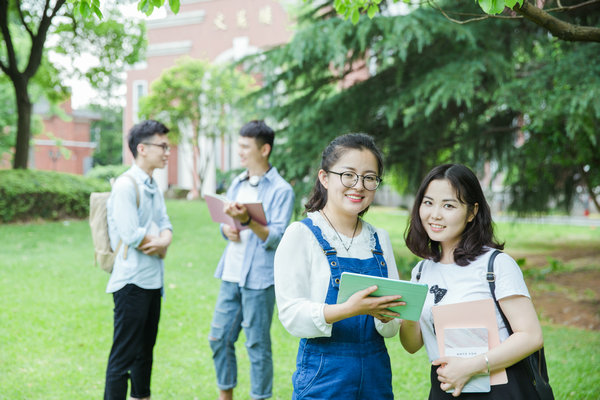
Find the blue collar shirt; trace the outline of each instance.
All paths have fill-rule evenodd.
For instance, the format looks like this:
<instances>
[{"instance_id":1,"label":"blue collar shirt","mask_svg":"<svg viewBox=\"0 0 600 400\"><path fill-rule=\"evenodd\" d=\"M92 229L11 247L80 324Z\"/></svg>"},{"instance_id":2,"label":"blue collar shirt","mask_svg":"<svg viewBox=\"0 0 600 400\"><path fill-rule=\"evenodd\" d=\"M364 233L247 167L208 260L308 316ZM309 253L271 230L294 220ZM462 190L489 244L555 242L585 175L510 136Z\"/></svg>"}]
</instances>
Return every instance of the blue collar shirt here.
<instances>
[{"instance_id":1,"label":"blue collar shirt","mask_svg":"<svg viewBox=\"0 0 600 400\"><path fill-rule=\"evenodd\" d=\"M273 166L261 179L258 186L258 201L262 202L269 231L268 236L264 242L255 234L250 235L246 248L240 277L239 286L251 289L264 289L274 284L274 259L275 251L291 218L294 204L294 193L291 185L282 178ZM242 173L234 179L227 192L226 197L231 201L235 200L246 173ZM227 246L215 270L215 277L220 279L224 270L225 255L227 251Z\"/></svg>"},{"instance_id":2,"label":"blue collar shirt","mask_svg":"<svg viewBox=\"0 0 600 400\"><path fill-rule=\"evenodd\" d=\"M141 288L148 289L163 288L164 261L157 256L146 255L137 248L146 234L157 235L164 230L173 229L167 214L163 195L155 180L135 164L125 173L133 177L138 187L140 196L139 209L136 202L136 192L132 180L125 177L118 178L114 184L107 205L107 217L111 246L114 250L121 238L122 243L116 256L114 266L106 289L106 293L113 293L119 290L127 284L134 284ZM127 245L127 255L124 259L124 245Z\"/></svg>"}]
</instances>

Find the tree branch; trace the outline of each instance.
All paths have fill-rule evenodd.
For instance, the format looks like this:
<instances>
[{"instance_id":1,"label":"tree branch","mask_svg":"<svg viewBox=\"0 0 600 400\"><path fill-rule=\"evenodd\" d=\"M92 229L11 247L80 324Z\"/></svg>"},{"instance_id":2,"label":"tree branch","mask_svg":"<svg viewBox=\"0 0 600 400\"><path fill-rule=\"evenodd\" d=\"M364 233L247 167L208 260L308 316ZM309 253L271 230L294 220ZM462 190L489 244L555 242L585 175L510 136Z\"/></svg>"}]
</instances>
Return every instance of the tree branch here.
<instances>
[{"instance_id":1,"label":"tree branch","mask_svg":"<svg viewBox=\"0 0 600 400\"><path fill-rule=\"evenodd\" d=\"M48 11L50 8L50 0L46 0L46 4L45 4L42 17L36 34L32 39L32 46L31 46L29 58L27 66L23 74L28 78L34 76L41 63L43 52L48 30L51 25L53 19L57 14L60 8L65 4L66 0L58 0L54 6L50 15L48 15Z\"/></svg>"},{"instance_id":2,"label":"tree branch","mask_svg":"<svg viewBox=\"0 0 600 400\"><path fill-rule=\"evenodd\" d=\"M545 28L553 35L563 40L570 41L600 42L600 28L596 27L580 26L563 21L549 14L549 12L564 12L599 3L600 0L589 0L582 3L570 6L562 6L559 1L559 7L545 10L541 9L525 0L520 8L518 4L512 9L519 16L507 16L482 14L482 15L463 13L451 13L447 12L438 5L435 0L427 0L427 3L433 8L439 11L445 18L454 23L463 24L494 18L507 19L526 18L536 24ZM449 14L467 16L471 18L462 20L451 17Z\"/></svg>"},{"instance_id":3,"label":"tree branch","mask_svg":"<svg viewBox=\"0 0 600 400\"><path fill-rule=\"evenodd\" d=\"M16 1L17 8L19 15L21 21L26 30L29 34L32 40L33 40L34 35L33 33L26 22L21 8L21 1L19 0Z\"/></svg>"},{"instance_id":4,"label":"tree branch","mask_svg":"<svg viewBox=\"0 0 600 400\"><path fill-rule=\"evenodd\" d=\"M10 31L8 25L8 1L0 1L0 30L2 33L4 41L6 45L6 49L8 60L8 66L0 60L0 66L5 74L12 78L18 74L18 65Z\"/></svg>"},{"instance_id":5,"label":"tree branch","mask_svg":"<svg viewBox=\"0 0 600 400\"><path fill-rule=\"evenodd\" d=\"M583 180L587 190L589 198L591 199L595 206L597 210L600 210L600 203L597 198L589 179L588 174L585 170L582 165L579 165L578 168Z\"/></svg>"},{"instance_id":6,"label":"tree branch","mask_svg":"<svg viewBox=\"0 0 600 400\"><path fill-rule=\"evenodd\" d=\"M485 20L490 18L501 19L520 19L524 17L518 16L495 15L483 14L466 13L456 12L447 12L438 5L435 0L427 0L427 4L428 4L433 8L439 11L445 18L454 23L461 24L465 24L478 21ZM464 20L461 20L451 17L450 18L450 14L461 16L472 17Z\"/></svg>"},{"instance_id":7,"label":"tree branch","mask_svg":"<svg viewBox=\"0 0 600 400\"><path fill-rule=\"evenodd\" d=\"M570 6L563 6L560 1L557 1L558 7L544 10L547 12L562 11L570 11L579 8L598 3L600 2L600 0L589 0L589 1L574 5Z\"/></svg>"},{"instance_id":8,"label":"tree branch","mask_svg":"<svg viewBox=\"0 0 600 400\"><path fill-rule=\"evenodd\" d=\"M512 10L538 25L543 27L548 30L551 34L563 40L570 41L600 42L600 28L596 27L580 26L565 22L551 15L547 12L533 5L526 0L520 8L517 4Z\"/></svg>"}]
</instances>

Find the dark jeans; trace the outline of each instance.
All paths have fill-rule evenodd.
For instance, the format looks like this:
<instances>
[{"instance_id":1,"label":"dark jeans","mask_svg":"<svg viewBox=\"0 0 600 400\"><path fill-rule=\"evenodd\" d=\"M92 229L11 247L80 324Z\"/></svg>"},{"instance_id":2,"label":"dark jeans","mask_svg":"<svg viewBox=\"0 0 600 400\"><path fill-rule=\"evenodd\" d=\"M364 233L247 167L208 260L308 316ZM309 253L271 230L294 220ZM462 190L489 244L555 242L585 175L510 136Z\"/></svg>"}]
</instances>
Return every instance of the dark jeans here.
<instances>
[{"instance_id":1,"label":"dark jeans","mask_svg":"<svg viewBox=\"0 0 600 400\"><path fill-rule=\"evenodd\" d=\"M129 284L113 294L114 302L114 329L113 342L107 366L104 400L125 400L127 396L128 379L131 379L131 397L142 398L150 396L150 382L153 357L153 350L156 340L160 315L161 301L161 289L143 289L133 284Z\"/></svg>"}]
</instances>

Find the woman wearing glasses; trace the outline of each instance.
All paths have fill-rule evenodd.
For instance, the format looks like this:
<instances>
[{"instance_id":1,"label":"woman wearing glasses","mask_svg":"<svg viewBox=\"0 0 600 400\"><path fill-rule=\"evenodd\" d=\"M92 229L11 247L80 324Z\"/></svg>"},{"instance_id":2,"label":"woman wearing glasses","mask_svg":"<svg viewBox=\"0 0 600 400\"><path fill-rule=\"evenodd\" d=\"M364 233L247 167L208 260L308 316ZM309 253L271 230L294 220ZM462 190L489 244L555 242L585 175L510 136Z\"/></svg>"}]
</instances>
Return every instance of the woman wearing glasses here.
<instances>
[{"instance_id":1,"label":"woman wearing glasses","mask_svg":"<svg viewBox=\"0 0 600 400\"><path fill-rule=\"evenodd\" d=\"M399 279L388 234L362 220L380 183L383 170L382 157L371 137L363 134L347 134L334 139L323 152L321 164L310 199L306 205L307 218L288 227L275 254L275 289L280 321L292 335L301 338L297 357L296 370L293 376L293 399L392 399L391 366L383 338L397 335L400 321L389 316L397 313L383 310L393 305L404 305L396 301L402 296L368 297L376 290L376 286L357 292L342 304L336 304L341 272L345 271Z\"/></svg>"}]
</instances>

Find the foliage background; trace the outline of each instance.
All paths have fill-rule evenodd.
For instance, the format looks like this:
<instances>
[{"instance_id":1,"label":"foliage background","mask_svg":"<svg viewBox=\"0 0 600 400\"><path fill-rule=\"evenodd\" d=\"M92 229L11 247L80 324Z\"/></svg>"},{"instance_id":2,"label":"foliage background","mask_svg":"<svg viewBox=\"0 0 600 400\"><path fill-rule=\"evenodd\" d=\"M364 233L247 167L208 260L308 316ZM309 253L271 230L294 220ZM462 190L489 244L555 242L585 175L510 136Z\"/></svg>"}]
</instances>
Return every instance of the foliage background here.
<instances>
[{"instance_id":1,"label":"foliage background","mask_svg":"<svg viewBox=\"0 0 600 400\"><path fill-rule=\"evenodd\" d=\"M244 61L249 70L261 74L265 86L255 94L268 105L267 114L283 124L280 131L286 146L275 147L275 162L288 178L297 182L297 198L312 184L302 179L318 166L320 151L333 137L349 132L366 132L374 136L386 155L386 166L401 190L413 192L423 176L435 165L449 161L468 164L482 176L487 167L493 176L500 173L511 194L511 209L524 213L546 211L557 206L568 211L578 189L585 191L600 208L600 105L596 100L600 90L600 63L585 62L597 59L600 49L599 43L572 43L554 39L544 30L525 20L492 19L464 24L452 23L426 2L407 15L393 15L381 4L382 12L370 19L365 16L355 25L338 17L330 7L332 2L324 1L303 10L297 31L290 43ZM476 2L436 1L453 15L469 15L478 11ZM588 11L567 12L564 17L591 26L600 24L600 8Z\"/></svg>"}]
</instances>

